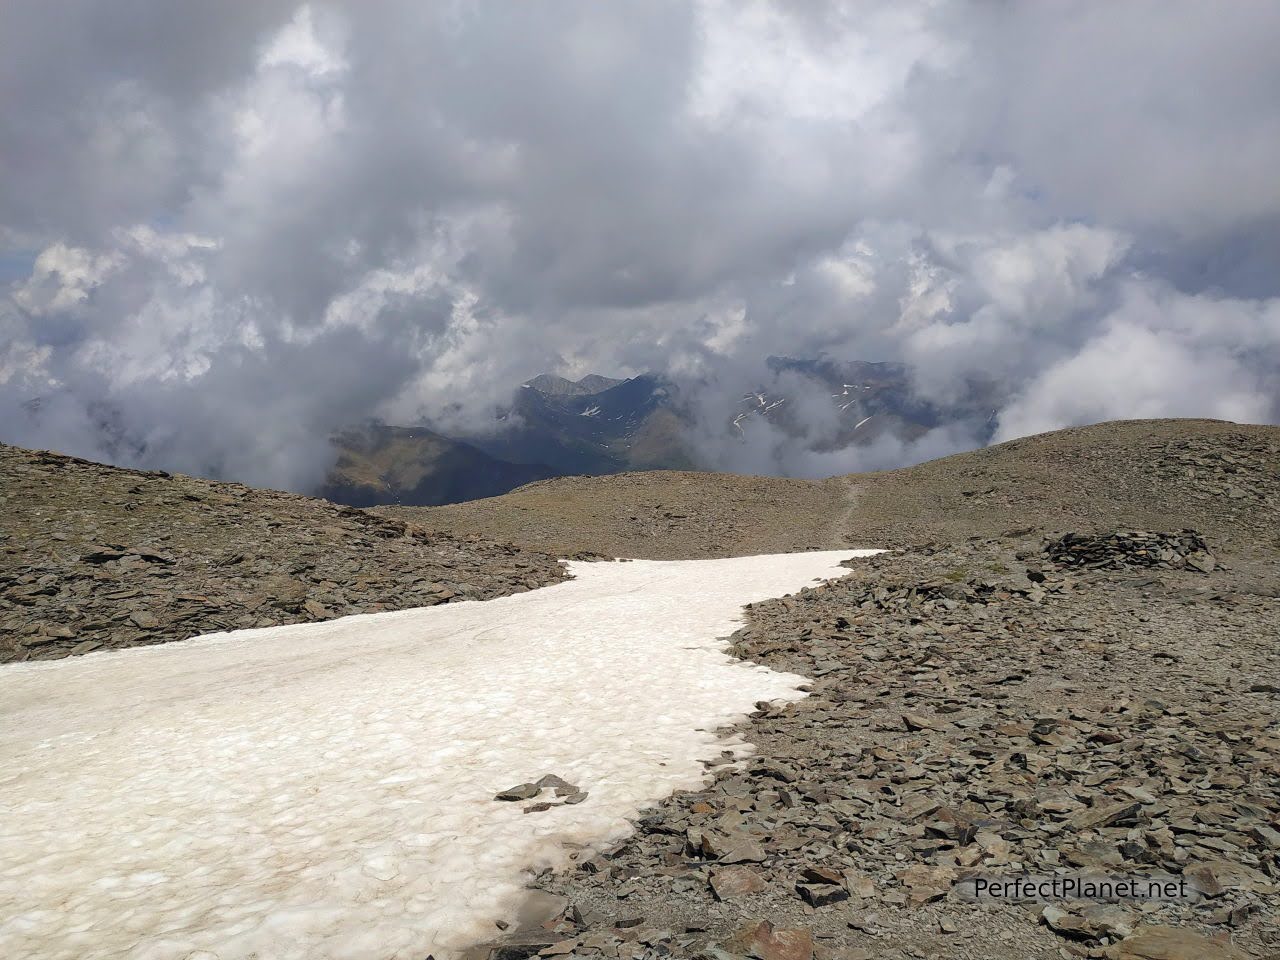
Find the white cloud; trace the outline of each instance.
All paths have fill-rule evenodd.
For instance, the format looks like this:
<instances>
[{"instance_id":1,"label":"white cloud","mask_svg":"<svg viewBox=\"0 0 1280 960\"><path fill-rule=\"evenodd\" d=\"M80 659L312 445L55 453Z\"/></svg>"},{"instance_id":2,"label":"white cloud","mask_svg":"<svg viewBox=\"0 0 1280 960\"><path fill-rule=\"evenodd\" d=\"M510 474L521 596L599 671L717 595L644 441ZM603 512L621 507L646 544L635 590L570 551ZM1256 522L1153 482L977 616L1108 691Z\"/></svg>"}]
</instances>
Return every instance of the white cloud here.
<instances>
[{"instance_id":1,"label":"white cloud","mask_svg":"<svg viewBox=\"0 0 1280 960\"><path fill-rule=\"evenodd\" d=\"M1092 417L1200 412L1278 420L1274 336L1280 221L1279 11L1243 4L1229 18L1192 0L1046 4L681 2L488 6L269 0L230 9L74 0L71 8L31 4L14 13L0 42L0 166L11 172L0 191L0 267L12 281L0 306L0 411L11 439L94 455L306 486L328 430L371 415L411 417L443 411L476 423L504 392L543 367L622 374L653 370L734 390L760 380L769 353L911 361L921 394L945 404L981 378L999 398L1002 430L1013 433ZM712 436L726 412L708 400L701 426L708 458L728 466L741 454L762 469L810 472L837 463L761 434L758 450L721 452ZM1140 377L1108 394L1090 371L1114 368L1114 355L1154 357L1196 389L1179 392ZM907 459L961 442L953 424L924 446L848 455ZM38 424L23 413L35 392L44 398Z\"/></svg>"},{"instance_id":2,"label":"white cloud","mask_svg":"<svg viewBox=\"0 0 1280 960\"><path fill-rule=\"evenodd\" d=\"M15 286L13 294L15 301L27 311L37 316L54 312L71 310L85 303L93 290L102 284L110 274L119 268L122 261L119 255L112 252L100 253L56 242L42 251L34 260L30 277Z\"/></svg>"},{"instance_id":3,"label":"white cloud","mask_svg":"<svg viewBox=\"0 0 1280 960\"><path fill-rule=\"evenodd\" d=\"M298 67L315 79L347 70L347 63L335 49L321 40L317 32L313 11L310 5L305 4L298 8L290 22L279 31L267 46L260 60L261 68L284 66Z\"/></svg>"},{"instance_id":4,"label":"white cloud","mask_svg":"<svg viewBox=\"0 0 1280 960\"><path fill-rule=\"evenodd\" d=\"M1274 422L1280 393L1280 299L1258 303L1185 296L1147 282L1133 282L1126 287L1122 304L1099 324L1098 330L1073 355L1039 372L1001 414L998 440L1074 425L1113 419L1167 417L1206 417L1245 422Z\"/></svg>"},{"instance_id":5,"label":"white cloud","mask_svg":"<svg viewBox=\"0 0 1280 960\"><path fill-rule=\"evenodd\" d=\"M896 5L865 5L861 10L817 3L803 11L761 1L706 0L698 4L698 24L705 45L688 110L701 119L716 123L854 122L864 118L897 94L918 63L943 68L957 57L950 41L929 22L927 9Z\"/></svg>"}]
</instances>

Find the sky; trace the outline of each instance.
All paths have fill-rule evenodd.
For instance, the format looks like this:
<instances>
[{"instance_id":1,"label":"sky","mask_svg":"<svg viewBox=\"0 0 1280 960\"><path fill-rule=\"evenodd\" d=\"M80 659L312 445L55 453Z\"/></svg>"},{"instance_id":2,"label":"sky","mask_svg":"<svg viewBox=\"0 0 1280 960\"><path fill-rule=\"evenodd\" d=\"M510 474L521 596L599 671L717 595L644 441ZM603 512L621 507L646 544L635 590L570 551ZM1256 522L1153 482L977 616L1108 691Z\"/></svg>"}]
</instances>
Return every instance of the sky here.
<instances>
[{"instance_id":1,"label":"sky","mask_svg":"<svg viewBox=\"0 0 1280 960\"><path fill-rule=\"evenodd\" d=\"M369 417L474 432L533 374L662 374L681 386L699 437L723 437L724 398L767 383L769 355L906 362L917 394L945 408L976 378L994 386L997 440L1104 419L1183 416L1280 423L1280 4L1249 0L1224 6L1198 0L770 3L730 0L501 3L331 2L174 3L169 0L8 0L0 14L0 440L100 459L305 490L316 486L332 458L328 435ZM945 425L912 444L811 454L762 427L742 444L700 443L704 466L816 475L916 461L979 443L963 424Z\"/></svg>"}]
</instances>

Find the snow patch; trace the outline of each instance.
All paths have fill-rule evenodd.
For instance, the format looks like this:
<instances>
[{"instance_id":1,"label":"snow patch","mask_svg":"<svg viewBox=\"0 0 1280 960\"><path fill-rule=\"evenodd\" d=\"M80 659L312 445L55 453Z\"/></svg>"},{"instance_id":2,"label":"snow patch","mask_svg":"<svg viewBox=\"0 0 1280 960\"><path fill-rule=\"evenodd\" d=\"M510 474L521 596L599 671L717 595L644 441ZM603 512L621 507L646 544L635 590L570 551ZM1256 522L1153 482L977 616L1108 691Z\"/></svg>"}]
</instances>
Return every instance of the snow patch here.
<instances>
[{"instance_id":1,"label":"snow patch","mask_svg":"<svg viewBox=\"0 0 1280 960\"><path fill-rule=\"evenodd\" d=\"M212 958L441 958L493 935L495 919L513 920L528 871L565 863L571 845L601 845L626 834L637 809L704 780L702 761L748 745L714 731L743 717L757 700L798 699L802 678L731 659L721 641L739 625L742 605L847 573L837 562L876 551L846 550L704 561L570 564L575 580L513 597L203 637L180 643L0 668L0 912L0 956L52 960ZM551 772L590 792L586 802L526 815L518 803L494 802L495 792Z\"/></svg>"}]
</instances>

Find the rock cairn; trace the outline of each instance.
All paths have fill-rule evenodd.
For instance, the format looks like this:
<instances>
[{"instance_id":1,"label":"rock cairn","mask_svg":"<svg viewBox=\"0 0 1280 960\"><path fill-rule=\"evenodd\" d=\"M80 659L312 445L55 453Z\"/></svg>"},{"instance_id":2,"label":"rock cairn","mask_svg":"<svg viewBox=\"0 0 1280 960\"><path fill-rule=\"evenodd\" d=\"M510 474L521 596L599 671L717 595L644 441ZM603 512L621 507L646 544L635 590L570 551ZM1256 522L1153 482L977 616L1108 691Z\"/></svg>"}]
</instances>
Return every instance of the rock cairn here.
<instances>
[{"instance_id":1,"label":"rock cairn","mask_svg":"<svg viewBox=\"0 0 1280 960\"><path fill-rule=\"evenodd\" d=\"M1133 530L1096 534L1068 533L1047 543L1044 550L1049 559L1061 566L1095 569L1116 569L1126 567L1163 567L1171 569L1187 569L1210 574L1218 564L1202 536L1188 529L1177 533L1164 533Z\"/></svg>"}]
</instances>

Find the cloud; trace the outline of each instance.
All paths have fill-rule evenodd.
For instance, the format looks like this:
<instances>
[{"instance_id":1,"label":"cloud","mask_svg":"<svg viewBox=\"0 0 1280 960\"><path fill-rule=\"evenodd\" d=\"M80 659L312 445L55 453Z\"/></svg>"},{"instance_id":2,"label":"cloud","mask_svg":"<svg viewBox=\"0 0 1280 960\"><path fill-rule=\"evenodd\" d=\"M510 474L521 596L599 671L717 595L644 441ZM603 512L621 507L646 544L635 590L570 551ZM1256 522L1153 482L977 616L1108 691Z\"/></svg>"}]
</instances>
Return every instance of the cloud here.
<instances>
[{"instance_id":1,"label":"cloud","mask_svg":"<svg viewBox=\"0 0 1280 960\"><path fill-rule=\"evenodd\" d=\"M692 431L708 466L798 474L900 463L981 442L966 413L916 443L833 450L825 401L791 383L806 437L784 437L761 423L741 443L722 431L740 392L770 383L770 354L909 361L919 396L947 409L981 381L997 408L1000 437L1109 417L1194 415L1280 421L1275 325L1280 237L1279 9L1243 4L1229 18L1192 0L1040 4L818 2L799 5L719 0L511 5L263 1L214 11L144 0L51 5L18 0L0 42L0 321L0 439L145 465L174 467L305 489L324 472L329 431L373 415L405 423L426 417L474 430L517 383L537 372L665 373L683 385L699 418Z\"/></svg>"},{"instance_id":2,"label":"cloud","mask_svg":"<svg viewBox=\"0 0 1280 960\"><path fill-rule=\"evenodd\" d=\"M15 285L12 294L16 303L28 313L35 316L68 311L85 302L92 290L100 285L119 265L121 259L112 253L100 254L56 242L45 249L35 258L29 279Z\"/></svg>"},{"instance_id":3,"label":"cloud","mask_svg":"<svg viewBox=\"0 0 1280 960\"><path fill-rule=\"evenodd\" d=\"M1002 413L997 440L1121 416L1132 418L1169 417L1210 417L1243 422L1274 422L1280 418L1280 299L1258 302L1191 297L1148 283L1128 283L1115 310L1106 316L1072 355L1036 374Z\"/></svg>"}]
</instances>

